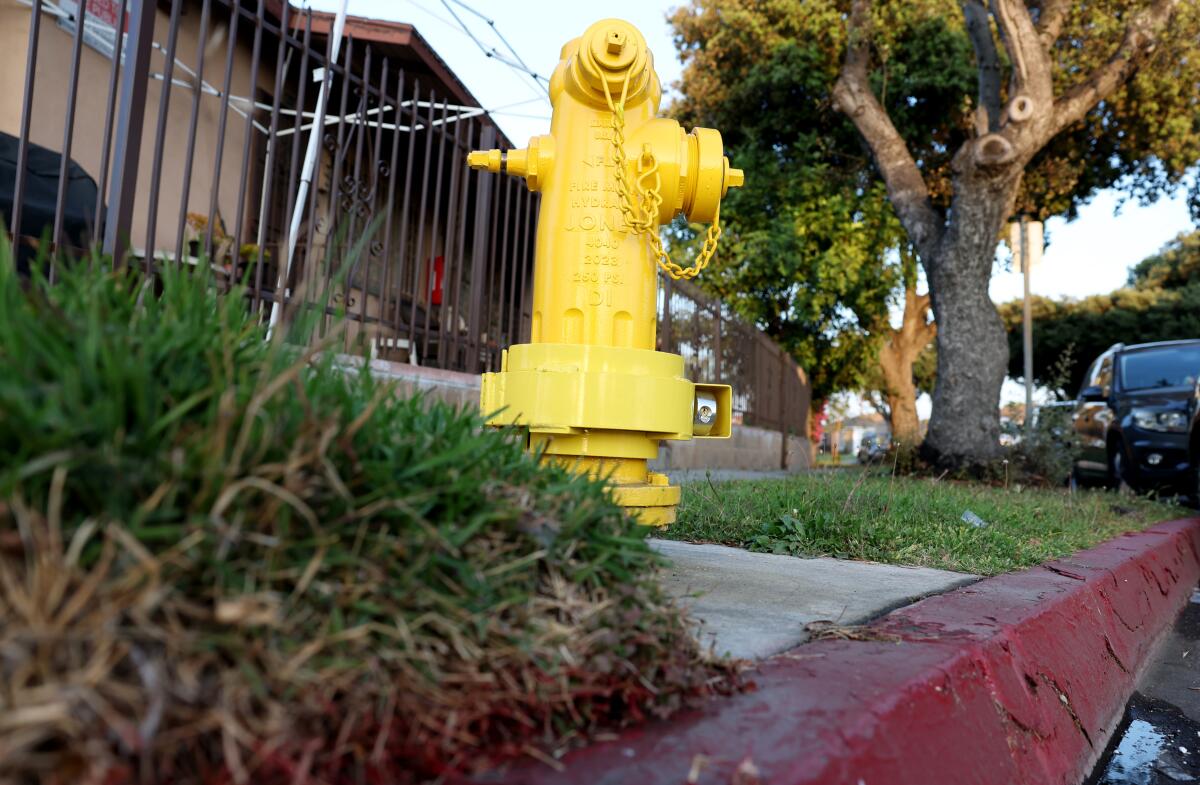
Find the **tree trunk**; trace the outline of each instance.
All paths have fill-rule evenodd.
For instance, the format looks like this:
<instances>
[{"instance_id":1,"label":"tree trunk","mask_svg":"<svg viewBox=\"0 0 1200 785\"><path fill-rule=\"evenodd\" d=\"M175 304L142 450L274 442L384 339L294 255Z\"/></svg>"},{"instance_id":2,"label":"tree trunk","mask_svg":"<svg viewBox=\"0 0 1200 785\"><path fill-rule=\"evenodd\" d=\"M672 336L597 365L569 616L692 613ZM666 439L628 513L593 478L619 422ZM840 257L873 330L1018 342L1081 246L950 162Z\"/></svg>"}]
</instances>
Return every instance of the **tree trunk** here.
<instances>
[{"instance_id":1,"label":"tree trunk","mask_svg":"<svg viewBox=\"0 0 1200 785\"><path fill-rule=\"evenodd\" d=\"M930 300L929 294L918 295L913 285L905 285L905 305L900 329L891 330L888 339L881 348L879 358L885 386L884 392L890 419L893 442L902 447L911 447L920 442L920 425L916 407L917 391L913 375L915 360L937 333L936 324L927 322Z\"/></svg>"},{"instance_id":2,"label":"tree trunk","mask_svg":"<svg viewBox=\"0 0 1200 785\"><path fill-rule=\"evenodd\" d=\"M999 397L1008 362L1008 345L1003 323L987 292L999 234L1010 212L1020 180L1020 171L1007 168L989 173L975 166L962 165L960 154L956 159L951 219L934 253L922 258L931 290L933 310L937 324L938 372L933 398L933 413L922 450L928 460L947 467L980 465L1000 456Z\"/></svg>"}]
</instances>

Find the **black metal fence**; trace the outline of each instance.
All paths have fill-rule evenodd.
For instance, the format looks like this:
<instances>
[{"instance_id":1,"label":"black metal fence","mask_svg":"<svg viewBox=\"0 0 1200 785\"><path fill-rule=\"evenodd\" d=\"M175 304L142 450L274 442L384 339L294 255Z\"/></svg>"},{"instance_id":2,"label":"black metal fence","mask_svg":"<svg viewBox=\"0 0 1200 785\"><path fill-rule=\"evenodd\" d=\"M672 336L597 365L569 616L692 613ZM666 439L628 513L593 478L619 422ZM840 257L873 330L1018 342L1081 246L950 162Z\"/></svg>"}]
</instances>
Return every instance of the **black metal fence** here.
<instances>
[{"instance_id":1,"label":"black metal fence","mask_svg":"<svg viewBox=\"0 0 1200 785\"><path fill-rule=\"evenodd\" d=\"M280 0L99 0L31 0L29 11L0 10L0 25L28 24L23 95L0 99L0 214L11 230L20 263L48 242L53 265L96 243L120 261L153 270L164 264L208 265L222 286L245 280L249 306L265 321L306 310L350 316L343 342L376 357L473 373L498 368L501 348L527 340L538 198L518 180L468 170L467 151L509 146L491 119L410 26L356 19L337 58L331 57L333 15L294 8ZM778 346L687 283L667 281L660 295L660 348L684 355L692 379L733 384L737 421L799 435L807 434L808 388L802 373ZM296 201L310 138L319 142L309 197L298 214ZM317 117L318 94L328 80L324 121ZM295 220L295 252L288 253Z\"/></svg>"},{"instance_id":2,"label":"black metal fence","mask_svg":"<svg viewBox=\"0 0 1200 785\"><path fill-rule=\"evenodd\" d=\"M811 391L805 375L789 354L761 332L731 314L721 303L687 282L665 279L659 297L659 349L684 356L686 375L695 380L730 384L733 389L734 422L783 432L789 435L806 437L808 433L808 413L811 402Z\"/></svg>"},{"instance_id":3,"label":"black metal fence","mask_svg":"<svg viewBox=\"0 0 1200 785\"><path fill-rule=\"evenodd\" d=\"M32 0L19 130L10 140L14 175L4 215L22 259L46 241L54 253L98 245L121 260L146 265L207 263L224 282L246 281L250 306L269 320L271 309L317 308L350 316L346 347L369 343L375 356L472 372L498 366L500 348L526 337L537 200L520 182L466 169L467 151L507 145L484 110L462 99L465 90L445 71L438 73L413 55L415 32L405 26L362 25L363 40L350 28L337 62L331 62L331 16L263 0L173 0L168 3ZM319 143L311 191L300 215L291 262L287 244L309 139L317 133ZM317 97L324 79L329 80L327 116L318 128Z\"/></svg>"}]
</instances>

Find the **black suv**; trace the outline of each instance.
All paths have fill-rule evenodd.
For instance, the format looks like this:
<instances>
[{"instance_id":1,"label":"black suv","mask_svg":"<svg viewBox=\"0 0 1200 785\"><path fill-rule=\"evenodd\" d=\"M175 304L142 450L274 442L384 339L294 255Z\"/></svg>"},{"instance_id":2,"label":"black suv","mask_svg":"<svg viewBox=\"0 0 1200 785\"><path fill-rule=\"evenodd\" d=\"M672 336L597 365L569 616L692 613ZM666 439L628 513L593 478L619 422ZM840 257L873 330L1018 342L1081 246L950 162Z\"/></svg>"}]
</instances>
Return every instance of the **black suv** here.
<instances>
[{"instance_id":1,"label":"black suv","mask_svg":"<svg viewBox=\"0 0 1200 785\"><path fill-rule=\"evenodd\" d=\"M1200 340L1181 340L1125 346L1117 343L1096 359L1086 374L1073 418L1082 451L1074 466L1074 478L1080 482L1101 482L1115 488L1126 484L1136 490L1167 489L1194 493L1189 431L1197 411L1197 378L1200 374Z\"/></svg>"}]
</instances>

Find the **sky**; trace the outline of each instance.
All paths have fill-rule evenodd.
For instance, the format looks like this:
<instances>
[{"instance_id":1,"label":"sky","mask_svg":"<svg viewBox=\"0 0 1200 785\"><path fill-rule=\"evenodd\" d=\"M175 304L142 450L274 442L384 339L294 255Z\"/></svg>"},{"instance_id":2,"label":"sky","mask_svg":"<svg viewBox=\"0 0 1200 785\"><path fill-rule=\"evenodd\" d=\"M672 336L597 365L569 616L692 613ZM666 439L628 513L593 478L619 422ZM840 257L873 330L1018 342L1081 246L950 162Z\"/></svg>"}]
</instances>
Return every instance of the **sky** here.
<instances>
[{"instance_id":1,"label":"sky","mask_svg":"<svg viewBox=\"0 0 1200 785\"><path fill-rule=\"evenodd\" d=\"M603 16L619 17L633 23L645 36L669 101L670 86L681 74L666 17L680 3L658 0L608 0L601 6L567 0L350 0L349 14L411 23L486 108L499 107L492 115L511 140L522 147L529 137L548 131L551 109L544 89L536 87L533 78L485 54L473 36L487 49L494 47L508 57L502 35L531 70L548 78L553 71L562 45ZM1053 219L1046 226L1047 244L1042 266L1032 271L1032 292L1046 296L1079 298L1113 290L1126 282L1129 267L1192 227L1182 194L1145 207L1130 202L1118 210L1122 197L1116 192L1103 192L1081 210L1075 222ZM1007 251L999 250L989 291L996 303L1022 297L1022 276L1009 268ZM1004 387L1003 401L1024 399L1020 386L1010 382ZM339 0L311 0L313 9L336 12ZM922 402L922 416L928 415L928 401Z\"/></svg>"}]
</instances>

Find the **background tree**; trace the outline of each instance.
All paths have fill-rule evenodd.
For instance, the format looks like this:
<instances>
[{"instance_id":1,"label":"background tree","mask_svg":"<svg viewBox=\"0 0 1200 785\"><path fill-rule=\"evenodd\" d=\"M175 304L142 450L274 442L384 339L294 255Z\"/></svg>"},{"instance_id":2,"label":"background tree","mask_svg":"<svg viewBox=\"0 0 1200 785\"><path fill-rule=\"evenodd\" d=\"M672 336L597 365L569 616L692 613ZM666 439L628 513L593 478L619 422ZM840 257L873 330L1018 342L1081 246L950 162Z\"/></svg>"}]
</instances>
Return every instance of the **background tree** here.
<instances>
[{"instance_id":1,"label":"background tree","mask_svg":"<svg viewBox=\"0 0 1200 785\"><path fill-rule=\"evenodd\" d=\"M881 329L882 339L878 348L878 361L872 370L866 373L861 391L864 399L870 406L889 420L892 438L905 447L918 447L921 441L921 427L916 405L919 395L932 393L936 380L936 351L933 341L936 334L936 324L930 320L930 299L928 293L919 294L917 262L911 251L903 250L900 257L900 274L902 285L893 307L900 312L899 326L886 325Z\"/></svg>"},{"instance_id":2,"label":"background tree","mask_svg":"<svg viewBox=\"0 0 1200 785\"><path fill-rule=\"evenodd\" d=\"M1101 353L1117 342L1136 343L1200 337L1200 241L1200 231L1178 237L1157 254L1147 258L1132 268L1128 285L1111 293L1077 300L1034 297L1032 304L1034 339L1034 378L1038 385L1056 384L1063 371L1067 376L1065 393L1070 396L1077 394L1088 366ZM1023 375L1021 351L1022 307L1020 300L1002 304L999 310L1007 328L1010 348L1010 375ZM1070 361L1062 371L1056 365L1070 348Z\"/></svg>"},{"instance_id":3,"label":"background tree","mask_svg":"<svg viewBox=\"0 0 1200 785\"><path fill-rule=\"evenodd\" d=\"M1200 153L1200 4L1175 0L992 0L986 6L982 0L694 0L671 17L684 66L679 112L685 119L730 130L739 123L776 128L776 140L737 137L784 162L767 176L785 176L791 152L817 151L829 185L867 199L880 178L899 222L925 270L937 323L938 372L927 449L945 463L983 462L998 453L999 391L1009 359L1004 328L986 291L1003 223L1018 209L1038 219L1072 212L1100 188L1118 186L1146 201L1176 187ZM848 123L837 124L834 108L846 114L863 142L856 150L845 142ZM731 202L730 230L737 231L743 205ZM741 157L752 185L760 170Z\"/></svg>"}]
</instances>

